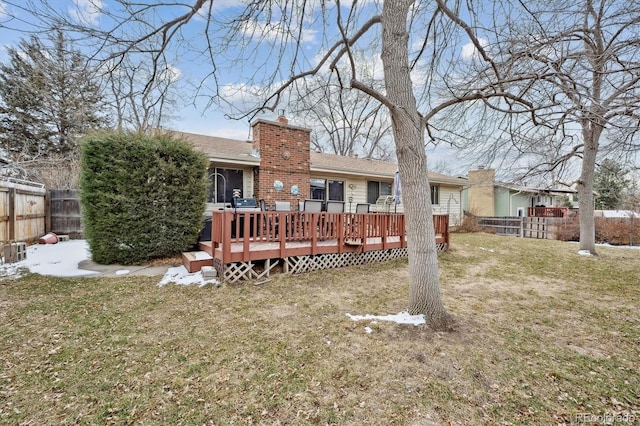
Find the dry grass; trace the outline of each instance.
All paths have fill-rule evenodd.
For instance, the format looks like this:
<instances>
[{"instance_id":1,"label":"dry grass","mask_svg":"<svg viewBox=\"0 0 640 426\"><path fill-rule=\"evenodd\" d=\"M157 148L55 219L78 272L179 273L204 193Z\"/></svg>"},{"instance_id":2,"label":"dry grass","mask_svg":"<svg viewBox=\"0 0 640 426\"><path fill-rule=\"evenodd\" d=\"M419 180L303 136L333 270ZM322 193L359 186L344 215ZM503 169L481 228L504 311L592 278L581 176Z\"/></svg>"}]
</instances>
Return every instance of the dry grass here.
<instances>
[{"instance_id":1,"label":"dry grass","mask_svg":"<svg viewBox=\"0 0 640 426\"><path fill-rule=\"evenodd\" d=\"M292 276L278 276L264 285L229 285L219 288L156 287L157 278L68 279L34 276L0 283L0 424L380 424L434 425L525 424L562 424L582 419L577 414L619 414L623 420L640 419L639 361L640 357L640 257L636 250L602 249L599 258L578 257L576 244L476 234L456 234L451 251L441 257L443 301L459 322L457 333L434 333L427 328L384 323L352 322L344 314L395 314L405 308L408 273L404 262Z\"/></svg>"}]
</instances>

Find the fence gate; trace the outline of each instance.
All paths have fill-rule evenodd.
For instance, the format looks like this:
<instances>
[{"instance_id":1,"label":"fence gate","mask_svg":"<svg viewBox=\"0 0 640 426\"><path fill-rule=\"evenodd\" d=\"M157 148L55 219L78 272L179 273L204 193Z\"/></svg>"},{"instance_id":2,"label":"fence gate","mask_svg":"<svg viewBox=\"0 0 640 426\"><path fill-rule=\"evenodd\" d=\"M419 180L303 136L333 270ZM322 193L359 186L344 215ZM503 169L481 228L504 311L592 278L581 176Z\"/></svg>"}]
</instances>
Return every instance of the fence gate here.
<instances>
[{"instance_id":1,"label":"fence gate","mask_svg":"<svg viewBox=\"0 0 640 426\"><path fill-rule=\"evenodd\" d=\"M79 195L77 190L52 190L47 191L48 202L47 219L47 231L62 235L68 235L72 239L83 238L83 234L82 217L80 205Z\"/></svg>"},{"instance_id":2,"label":"fence gate","mask_svg":"<svg viewBox=\"0 0 640 426\"><path fill-rule=\"evenodd\" d=\"M523 220L523 237L527 238L546 239L551 238L551 231L546 217L524 217Z\"/></svg>"}]
</instances>

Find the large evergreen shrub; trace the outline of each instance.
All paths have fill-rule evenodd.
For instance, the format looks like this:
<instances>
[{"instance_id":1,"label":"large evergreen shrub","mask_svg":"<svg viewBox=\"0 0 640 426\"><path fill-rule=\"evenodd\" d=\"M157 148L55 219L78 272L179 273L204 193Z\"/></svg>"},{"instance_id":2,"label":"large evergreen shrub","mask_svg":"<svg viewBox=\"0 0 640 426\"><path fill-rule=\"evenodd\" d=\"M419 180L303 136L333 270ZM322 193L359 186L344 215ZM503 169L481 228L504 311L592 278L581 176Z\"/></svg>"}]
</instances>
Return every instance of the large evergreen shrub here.
<instances>
[{"instance_id":1,"label":"large evergreen shrub","mask_svg":"<svg viewBox=\"0 0 640 426\"><path fill-rule=\"evenodd\" d=\"M206 199L206 177L207 159L184 142L165 135L151 136L139 133L105 133L84 138L81 145L81 172L80 193L84 219L84 231L90 247L93 260L103 264L117 263L132 264L176 254L193 245L201 228Z\"/></svg>"}]
</instances>

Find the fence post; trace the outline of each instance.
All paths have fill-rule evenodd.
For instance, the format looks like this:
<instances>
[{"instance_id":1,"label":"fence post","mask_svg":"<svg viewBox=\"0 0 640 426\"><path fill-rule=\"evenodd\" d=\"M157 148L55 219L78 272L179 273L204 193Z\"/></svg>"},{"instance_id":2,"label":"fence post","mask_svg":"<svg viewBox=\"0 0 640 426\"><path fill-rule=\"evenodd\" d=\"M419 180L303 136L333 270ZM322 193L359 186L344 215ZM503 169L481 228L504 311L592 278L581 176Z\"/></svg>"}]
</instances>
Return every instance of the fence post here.
<instances>
[{"instance_id":1,"label":"fence post","mask_svg":"<svg viewBox=\"0 0 640 426\"><path fill-rule=\"evenodd\" d=\"M51 189L47 190L44 197L45 201L45 234L46 234L51 231Z\"/></svg>"},{"instance_id":2,"label":"fence post","mask_svg":"<svg viewBox=\"0 0 640 426\"><path fill-rule=\"evenodd\" d=\"M520 224L519 237L524 238L524 217L520 217Z\"/></svg>"},{"instance_id":3,"label":"fence post","mask_svg":"<svg viewBox=\"0 0 640 426\"><path fill-rule=\"evenodd\" d=\"M15 241L16 235L16 214L15 203L16 189L10 186L9 191L8 215L9 217L9 241Z\"/></svg>"}]
</instances>

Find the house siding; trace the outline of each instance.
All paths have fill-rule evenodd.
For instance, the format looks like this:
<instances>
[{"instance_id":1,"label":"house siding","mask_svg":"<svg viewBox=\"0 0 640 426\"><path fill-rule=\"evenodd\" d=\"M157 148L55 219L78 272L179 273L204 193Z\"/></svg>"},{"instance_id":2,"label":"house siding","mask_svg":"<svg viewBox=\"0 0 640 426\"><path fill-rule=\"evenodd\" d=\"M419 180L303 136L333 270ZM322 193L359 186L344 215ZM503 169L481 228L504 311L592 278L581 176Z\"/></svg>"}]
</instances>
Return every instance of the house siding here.
<instances>
[{"instance_id":1,"label":"house siding","mask_svg":"<svg viewBox=\"0 0 640 426\"><path fill-rule=\"evenodd\" d=\"M440 191L439 204L433 205L433 215L444 215L448 214L450 216L449 221L449 226L460 226L462 218L461 214L462 210L461 188L452 186L439 185Z\"/></svg>"},{"instance_id":2,"label":"house siding","mask_svg":"<svg viewBox=\"0 0 640 426\"><path fill-rule=\"evenodd\" d=\"M518 216L518 208L524 208L526 213L526 209L530 204L530 194L525 193L521 193L501 187L495 187L496 199L496 209L495 207L496 216L502 217L509 216Z\"/></svg>"},{"instance_id":3,"label":"house siding","mask_svg":"<svg viewBox=\"0 0 640 426\"><path fill-rule=\"evenodd\" d=\"M241 141L180 132L180 136L189 141L195 149L206 154L210 160L210 167L226 168L243 170L243 197L251 197L265 200L268 208L273 208L276 201L289 201L293 210L301 202L310 197L310 179L314 178L344 181L344 192L345 212L354 211L358 203L367 203L367 181L387 182L392 186L397 164L393 163L310 151L310 129L289 125L286 119L276 121L258 120L252 124L253 134L253 141ZM440 204L434 206L434 214L451 214L450 224L454 225L460 222L460 192L465 182L464 180L436 173L429 172L430 183L440 187ZM389 211L404 212L403 203L396 206L371 206L371 211ZM222 203L209 203L206 208L209 212L223 207ZM284 187L279 192L274 187L274 181L281 181ZM292 194L291 188L295 186L299 189L297 194ZM352 197L351 204L348 197Z\"/></svg>"}]
</instances>

